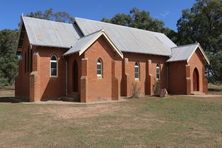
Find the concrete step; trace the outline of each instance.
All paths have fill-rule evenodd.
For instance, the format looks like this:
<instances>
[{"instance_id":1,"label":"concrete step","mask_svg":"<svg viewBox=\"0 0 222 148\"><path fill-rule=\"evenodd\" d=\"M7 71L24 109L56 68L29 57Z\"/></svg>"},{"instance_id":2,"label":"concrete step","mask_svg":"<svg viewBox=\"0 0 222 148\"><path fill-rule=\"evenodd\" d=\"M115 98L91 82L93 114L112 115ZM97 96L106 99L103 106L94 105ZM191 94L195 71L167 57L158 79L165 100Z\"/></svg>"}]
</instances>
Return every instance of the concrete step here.
<instances>
[{"instance_id":1,"label":"concrete step","mask_svg":"<svg viewBox=\"0 0 222 148\"><path fill-rule=\"evenodd\" d=\"M74 102L80 102L80 97L78 92L74 92L72 93L71 94L71 95L63 97L61 97L62 102L63 101Z\"/></svg>"},{"instance_id":2,"label":"concrete step","mask_svg":"<svg viewBox=\"0 0 222 148\"><path fill-rule=\"evenodd\" d=\"M192 95L204 95L205 93L198 91L194 91L193 90Z\"/></svg>"}]
</instances>

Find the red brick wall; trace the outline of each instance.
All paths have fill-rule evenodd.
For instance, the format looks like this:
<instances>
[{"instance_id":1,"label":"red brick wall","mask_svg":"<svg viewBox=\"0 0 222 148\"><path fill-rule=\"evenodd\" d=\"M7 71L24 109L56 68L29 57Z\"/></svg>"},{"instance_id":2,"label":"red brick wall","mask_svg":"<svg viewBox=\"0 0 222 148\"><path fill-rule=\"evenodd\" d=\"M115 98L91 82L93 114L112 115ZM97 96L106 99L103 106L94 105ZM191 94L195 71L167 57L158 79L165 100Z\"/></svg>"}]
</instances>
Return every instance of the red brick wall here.
<instances>
[{"instance_id":1,"label":"red brick wall","mask_svg":"<svg viewBox=\"0 0 222 148\"><path fill-rule=\"evenodd\" d=\"M17 49L22 52L22 58L18 63L18 74L16 78L15 85L15 97L27 99L29 99L29 74L31 73L25 72L25 53L27 56L27 53L29 49L29 42L27 36L27 34L25 34L23 42L23 48L21 49Z\"/></svg>"},{"instance_id":2,"label":"red brick wall","mask_svg":"<svg viewBox=\"0 0 222 148\"><path fill-rule=\"evenodd\" d=\"M40 81L40 86L39 95L41 99L41 100L56 99L60 97L65 96L66 86L65 87L66 80L65 82L66 76L66 66L65 59L63 55L66 50L62 49L54 48L38 47L33 51L38 52L39 56L39 68L37 73L39 77ZM50 60L52 55L56 55L58 63L58 76L56 77L51 77L50 74Z\"/></svg>"},{"instance_id":3,"label":"red brick wall","mask_svg":"<svg viewBox=\"0 0 222 148\"><path fill-rule=\"evenodd\" d=\"M39 55L38 62L40 63L35 63L33 59L33 66L38 65L38 68L36 72L32 74L31 70L30 72L25 72L25 53L27 54L28 51L30 47L29 46L28 38L26 33L24 39L23 44L23 48L18 50L22 51L22 60L19 61L19 70L17 78L16 76L15 92L15 96L19 98L24 98L33 101L37 101L51 99L55 99L62 96L65 96L65 60L63 56L63 53L67 50L57 48L41 47L37 47L33 46L33 53L37 53ZM50 59L53 54L57 56L58 60L58 77L54 78L50 77ZM38 97L38 100L31 100L31 91L33 87L30 86L30 79L33 79L34 77L38 77L37 81L39 81L38 91L35 92ZM36 67L33 67L33 70L36 70ZM36 76L30 76L34 74ZM28 62L27 59L26 62Z\"/></svg>"},{"instance_id":4,"label":"red brick wall","mask_svg":"<svg viewBox=\"0 0 222 148\"><path fill-rule=\"evenodd\" d=\"M168 82L168 90L170 94L186 94L186 62L182 62L184 61L180 62L175 62L169 63L168 74L169 72L168 79L169 77Z\"/></svg>"},{"instance_id":5,"label":"red brick wall","mask_svg":"<svg viewBox=\"0 0 222 148\"><path fill-rule=\"evenodd\" d=\"M205 82L205 63L201 54L199 50L196 50L196 51L192 56L188 62L188 64L186 61L182 62L177 62L169 63L169 93L174 94L187 94L186 88L187 89L189 89L189 86L191 89L191 94L193 91L193 72L196 67L198 69L199 77L199 90L200 92L204 92L204 85L208 85ZM190 67L187 76L186 75L186 67L187 63ZM190 84L189 83L187 87L186 77L189 76L190 78Z\"/></svg>"},{"instance_id":6,"label":"red brick wall","mask_svg":"<svg viewBox=\"0 0 222 148\"><path fill-rule=\"evenodd\" d=\"M87 78L88 82L87 89L87 97L88 97L87 101L105 100L109 100L113 99L113 97L112 93L116 93L114 92L113 91L113 77L115 77L114 72L114 70L118 79L121 79L121 59L116 53L114 50L105 39L104 37L100 37L96 42L92 44L89 48L84 54L84 56L87 60ZM97 78L97 71L96 73L97 67L97 59L100 59L98 58L102 59L103 67L103 78ZM112 66L112 65L115 59L116 63L115 70ZM119 84L117 85L120 85L120 81Z\"/></svg>"},{"instance_id":7,"label":"red brick wall","mask_svg":"<svg viewBox=\"0 0 222 148\"><path fill-rule=\"evenodd\" d=\"M148 60L151 60L151 73L153 77L154 84L152 84L152 87L154 87L156 80L156 68L157 64L160 64L161 66L161 88L167 88L167 75L166 66L165 62L167 58L166 57L158 56L147 55L143 54L133 53L124 53L124 58L128 58L128 63L127 68L128 66L129 81L127 85L130 85L129 89L128 87L128 92L127 96L131 96L133 91L132 86L134 83L138 83L137 84L140 89L141 95L143 96L145 95L146 83L146 79L148 75L146 65ZM140 65L140 78L139 80L135 80L134 73L134 66L136 62ZM124 90L125 85L122 85L122 90Z\"/></svg>"},{"instance_id":8,"label":"red brick wall","mask_svg":"<svg viewBox=\"0 0 222 148\"><path fill-rule=\"evenodd\" d=\"M196 51L192 56L190 60L189 59L188 64L190 65L191 71L190 69L191 83L191 91L193 91L193 72L195 68L197 68L199 75L199 91L202 92L204 91L204 86L205 82L204 84L205 74L205 60L204 62L203 57L198 49L197 51L196 49Z\"/></svg>"}]
</instances>

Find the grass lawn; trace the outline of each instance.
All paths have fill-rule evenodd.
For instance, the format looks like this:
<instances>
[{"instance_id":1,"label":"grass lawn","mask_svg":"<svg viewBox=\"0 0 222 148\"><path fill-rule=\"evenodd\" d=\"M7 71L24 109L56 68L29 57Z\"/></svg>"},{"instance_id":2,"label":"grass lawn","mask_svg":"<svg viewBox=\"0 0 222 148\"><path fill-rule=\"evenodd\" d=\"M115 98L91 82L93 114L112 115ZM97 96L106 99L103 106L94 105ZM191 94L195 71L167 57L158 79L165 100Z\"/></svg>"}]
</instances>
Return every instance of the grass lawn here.
<instances>
[{"instance_id":1,"label":"grass lawn","mask_svg":"<svg viewBox=\"0 0 222 148\"><path fill-rule=\"evenodd\" d=\"M57 105L47 104L42 105L38 104L6 103L0 103L0 147L88 147L138 147L222 147L222 98L205 98L178 96L172 96L167 98L163 99L153 97L137 99L129 99L131 100L116 103L94 104L87 105L83 104L76 105L64 104ZM8 98L10 93L4 93Z\"/></svg>"}]
</instances>

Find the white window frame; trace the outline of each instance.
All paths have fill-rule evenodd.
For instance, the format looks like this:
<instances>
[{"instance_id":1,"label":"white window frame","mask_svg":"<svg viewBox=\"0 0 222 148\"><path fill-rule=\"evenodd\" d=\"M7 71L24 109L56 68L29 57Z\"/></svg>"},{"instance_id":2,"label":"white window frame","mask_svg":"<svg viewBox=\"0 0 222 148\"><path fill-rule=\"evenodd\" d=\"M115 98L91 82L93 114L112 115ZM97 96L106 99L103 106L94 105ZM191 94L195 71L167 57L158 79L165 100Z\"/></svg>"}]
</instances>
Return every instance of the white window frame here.
<instances>
[{"instance_id":1,"label":"white window frame","mask_svg":"<svg viewBox=\"0 0 222 148\"><path fill-rule=\"evenodd\" d=\"M50 77L55 78L59 77L58 76L58 59L56 55L52 55L50 58ZM52 67L52 63L56 63L56 75L52 75L51 71ZM52 57L55 57L56 59L57 60L52 60Z\"/></svg>"},{"instance_id":2,"label":"white window frame","mask_svg":"<svg viewBox=\"0 0 222 148\"><path fill-rule=\"evenodd\" d=\"M101 79L102 77L103 79L103 62L101 58L100 57L97 61L96 66L96 70L97 78ZM100 65L101 69L98 69L98 65ZM98 70L102 72L99 74L98 75Z\"/></svg>"},{"instance_id":3,"label":"white window frame","mask_svg":"<svg viewBox=\"0 0 222 148\"><path fill-rule=\"evenodd\" d=\"M139 80L140 78L140 66L138 62L136 62L134 66L134 76L135 80ZM138 73L138 77L136 77L136 73ZM138 69L138 72L136 72L136 69Z\"/></svg>"},{"instance_id":4,"label":"white window frame","mask_svg":"<svg viewBox=\"0 0 222 148\"><path fill-rule=\"evenodd\" d=\"M156 80L159 81L160 81L161 77L161 66L162 65L158 64L156 66Z\"/></svg>"}]
</instances>

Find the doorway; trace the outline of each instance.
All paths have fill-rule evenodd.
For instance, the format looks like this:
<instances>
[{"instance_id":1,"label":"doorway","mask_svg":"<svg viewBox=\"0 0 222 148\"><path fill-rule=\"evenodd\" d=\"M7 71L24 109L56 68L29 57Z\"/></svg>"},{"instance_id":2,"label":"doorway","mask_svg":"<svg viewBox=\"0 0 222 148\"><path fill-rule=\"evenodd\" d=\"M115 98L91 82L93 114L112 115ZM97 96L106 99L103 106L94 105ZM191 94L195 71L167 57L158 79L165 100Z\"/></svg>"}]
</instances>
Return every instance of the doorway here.
<instances>
[{"instance_id":1,"label":"doorway","mask_svg":"<svg viewBox=\"0 0 222 148\"><path fill-rule=\"evenodd\" d=\"M199 91L199 74L197 68L195 68L193 72L193 91Z\"/></svg>"},{"instance_id":2,"label":"doorway","mask_svg":"<svg viewBox=\"0 0 222 148\"><path fill-rule=\"evenodd\" d=\"M73 62L73 76L72 74L73 78L73 92L78 92L78 64L76 60Z\"/></svg>"}]
</instances>

